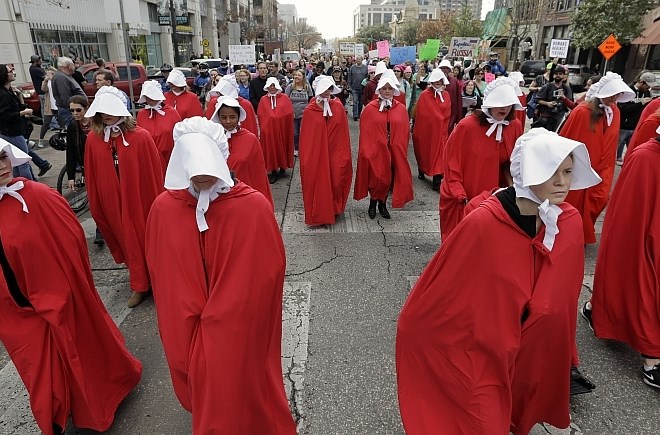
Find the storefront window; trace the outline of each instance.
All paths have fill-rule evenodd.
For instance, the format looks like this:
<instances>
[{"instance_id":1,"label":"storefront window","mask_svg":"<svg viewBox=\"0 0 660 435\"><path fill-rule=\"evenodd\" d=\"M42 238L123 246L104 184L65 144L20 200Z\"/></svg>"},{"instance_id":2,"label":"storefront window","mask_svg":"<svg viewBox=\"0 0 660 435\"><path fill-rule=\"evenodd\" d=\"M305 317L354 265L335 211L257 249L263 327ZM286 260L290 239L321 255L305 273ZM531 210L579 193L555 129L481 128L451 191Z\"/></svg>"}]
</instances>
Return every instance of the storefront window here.
<instances>
[{"instance_id":1,"label":"storefront window","mask_svg":"<svg viewBox=\"0 0 660 435\"><path fill-rule=\"evenodd\" d=\"M61 56L66 56L71 58L75 61L79 61L85 63L91 63L97 58L101 57L107 60L108 56L106 37L105 33L99 33L57 30L32 29L32 36L35 52L39 54L42 58L45 66L56 66L57 58Z\"/></svg>"},{"instance_id":2,"label":"storefront window","mask_svg":"<svg viewBox=\"0 0 660 435\"><path fill-rule=\"evenodd\" d=\"M154 34L152 35L143 35L133 36L130 38L131 44L131 56L133 61L141 63L145 66L150 67L159 67L162 63L162 56L160 42L160 34Z\"/></svg>"}]
</instances>

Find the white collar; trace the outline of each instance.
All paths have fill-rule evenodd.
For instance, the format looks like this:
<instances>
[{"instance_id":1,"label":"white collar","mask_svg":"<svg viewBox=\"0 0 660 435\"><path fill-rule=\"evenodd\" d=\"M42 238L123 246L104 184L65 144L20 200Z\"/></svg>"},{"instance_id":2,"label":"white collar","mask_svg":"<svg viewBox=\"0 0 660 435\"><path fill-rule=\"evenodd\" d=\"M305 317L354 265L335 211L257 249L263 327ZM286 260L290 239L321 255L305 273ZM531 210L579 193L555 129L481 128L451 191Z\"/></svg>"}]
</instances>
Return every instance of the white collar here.
<instances>
[{"instance_id":1,"label":"white collar","mask_svg":"<svg viewBox=\"0 0 660 435\"><path fill-rule=\"evenodd\" d=\"M163 116L165 115L165 113L162 109L162 103L160 102L156 104L158 105L152 106L148 106L150 105L145 106L145 108L150 110L150 114L149 116L150 120L153 117L154 111L159 114Z\"/></svg>"},{"instance_id":2,"label":"white collar","mask_svg":"<svg viewBox=\"0 0 660 435\"><path fill-rule=\"evenodd\" d=\"M543 242L544 246L550 251L552 251L556 235L559 234L559 229L557 223L559 215L564 211L559 206L550 204L547 199L541 203L540 199L533 193L529 187L522 187L514 184L515 193L517 198L526 198L538 204L539 216L545 227L545 232Z\"/></svg>"},{"instance_id":3,"label":"white collar","mask_svg":"<svg viewBox=\"0 0 660 435\"><path fill-rule=\"evenodd\" d=\"M104 140L107 144L108 143L112 132L119 132L121 135L124 146L128 146L129 144L125 139L124 134L122 130L119 126L120 124L124 122L124 119L122 118L114 124L110 125L104 127Z\"/></svg>"},{"instance_id":4,"label":"white collar","mask_svg":"<svg viewBox=\"0 0 660 435\"><path fill-rule=\"evenodd\" d=\"M316 102L319 103L323 102L323 116L333 116L329 103L329 98L326 98L316 97Z\"/></svg>"},{"instance_id":5,"label":"white collar","mask_svg":"<svg viewBox=\"0 0 660 435\"><path fill-rule=\"evenodd\" d=\"M487 131L486 136L490 137L496 130L496 141L500 142L502 139L502 132L503 126L509 125L509 121L505 120L498 121L491 117L489 112L486 112L490 109L484 109L483 111L487 116L487 120L491 125Z\"/></svg>"},{"instance_id":6,"label":"white collar","mask_svg":"<svg viewBox=\"0 0 660 435\"><path fill-rule=\"evenodd\" d=\"M199 232L203 232L209 229L209 227L205 218L205 213L208 211L210 203L218 197L222 193L228 192L231 188L219 178L216 183L208 189L205 189L198 192L197 193L191 181L188 191L197 199L196 212L196 221Z\"/></svg>"},{"instance_id":7,"label":"white collar","mask_svg":"<svg viewBox=\"0 0 660 435\"><path fill-rule=\"evenodd\" d=\"M599 104L599 107L603 108L605 114L608 127L611 126L613 120L613 116L614 114L612 109L610 106L602 104Z\"/></svg>"},{"instance_id":8,"label":"white collar","mask_svg":"<svg viewBox=\"0 0 660 435\"><path fill-rule=\"evenodd\" d=\"M442 94L443 90L444 89L441 89L433 88L435 92L435 96L440 98L441 102L445 103L443 102L445 101Z\"/></svg>"},{"instance_id":9,"label":"white collar","mask_svg":"<svg viewBox=\"0 0 660 435\"><path fill-rule=\"evenodd\" d=\"M22 205L22 209L24 213L29 213L27 205L23 197L18 191L24 187L24 183L22 181L18 181L10 186L4 186L0 187L0 200L6 194L18 200Z\"/></svg>"},{"instance_id":10,"label":"white collar","mask_svg":"<svg viewBox=\"0 0 660 435\"><path fill-rule=\"evenodd\" d=\"M232 135L237 133L239 130L239 125L232 130L226 130L225 128L225 135L228 140L232 137Z\"/></svg>"},{"instance_id":11,"label":"white collar","mask_svg":"<svg viewBox=\"0 0 660 435\"><path fill-rule=\"evenodd\" d=\"M388 109L392 107L393 103L393 99L387 99L379 98L380 102L379 112L380 111L381 112L386 108Z\"/></svg>"}]
</instances>

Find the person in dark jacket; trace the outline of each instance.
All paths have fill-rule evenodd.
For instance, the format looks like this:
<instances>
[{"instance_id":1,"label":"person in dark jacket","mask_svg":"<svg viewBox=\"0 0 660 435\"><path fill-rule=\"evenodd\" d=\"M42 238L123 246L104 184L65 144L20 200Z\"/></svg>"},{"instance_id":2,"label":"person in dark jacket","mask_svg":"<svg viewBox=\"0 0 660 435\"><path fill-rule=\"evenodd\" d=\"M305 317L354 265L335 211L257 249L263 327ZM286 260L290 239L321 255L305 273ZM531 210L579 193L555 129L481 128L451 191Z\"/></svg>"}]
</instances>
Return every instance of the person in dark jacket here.
<instances>
[{"instance_id":1,"label":"person in dark jacket","mask_svg":"<svg viewBox=\"0 0 660 435\"><path fill-rule=\"evenodd\" d=\"M621 116L621 122L617 152L616 156L618 165L623 164L623 152L625 147L629 142L638 123L642 112L644 108L652 99L651 97L650 88L656 84L656 75L650 72L646 72L641 74L637 81L630 86L635 93L635 98L629 102L618 104Z\"/></svg>"},{"instance_id":2,"label":"person in dark jacket","mask_svg":"<svg viewBox=\"0 0 660 435\"><path fill-rule=\"evenodd\" d=\"M268 76L269 71L266 62L260 62L257 66L258 76L250 80L249 87L250 101L256 113L262 96L263 96L267 93L264 89Z\"/></svg>"}]
</instances>

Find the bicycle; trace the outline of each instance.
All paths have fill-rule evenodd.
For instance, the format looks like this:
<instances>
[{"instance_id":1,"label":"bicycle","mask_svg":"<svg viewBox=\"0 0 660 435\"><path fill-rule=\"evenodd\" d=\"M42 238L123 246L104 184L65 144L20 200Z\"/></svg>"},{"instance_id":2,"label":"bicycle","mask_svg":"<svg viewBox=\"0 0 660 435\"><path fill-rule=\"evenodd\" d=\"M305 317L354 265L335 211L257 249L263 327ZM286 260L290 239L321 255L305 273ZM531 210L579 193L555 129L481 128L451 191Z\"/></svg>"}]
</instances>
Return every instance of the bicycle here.
<instances>
[{"instance_id":1,"label":"bicycle","mask_svg":"<svg viewBox=\"0 0 660 435\"><path fill-rule=\"evenodd\" d=\"M74 213L80 214L89 209L88 195L87 194L83 167L79 166L76 169L74 181L74 189L68 189L68 185L65 185L65 178L68 182L66 167L66 164L61 170L57 180L57 191L66 199Z\"/></svg>"}]
</instances>

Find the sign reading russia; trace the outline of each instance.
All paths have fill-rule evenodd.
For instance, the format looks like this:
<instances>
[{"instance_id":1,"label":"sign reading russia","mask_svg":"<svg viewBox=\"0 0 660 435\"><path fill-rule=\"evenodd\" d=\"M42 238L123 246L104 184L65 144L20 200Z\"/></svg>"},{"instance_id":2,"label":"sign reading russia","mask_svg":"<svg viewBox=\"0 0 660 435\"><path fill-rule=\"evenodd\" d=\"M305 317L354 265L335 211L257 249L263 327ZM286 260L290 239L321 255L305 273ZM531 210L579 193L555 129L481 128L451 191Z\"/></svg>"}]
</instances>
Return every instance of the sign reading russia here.
<instances>
[{"instance_id":1,"label":"sign reading russia","mask_svg":"<svg viewBox=\"0 0 660 435\"><path fill-rule=\"evenodd\" d=\"M598 49L606 60L611 59L622 47L613 34L611 34L599 45Z\"/></svg>"},{"instance_id":2,"label":"sign reading russia","mask_svg":"<svg viewBox=\"0 0 660 435\"><path fill-rule=\"evenodd\" d=\"M473 57L479 43L480 39L477 37L452 37L448 52L448 56L453 58L458 57Z\"/></svg>"}]
</instances>

